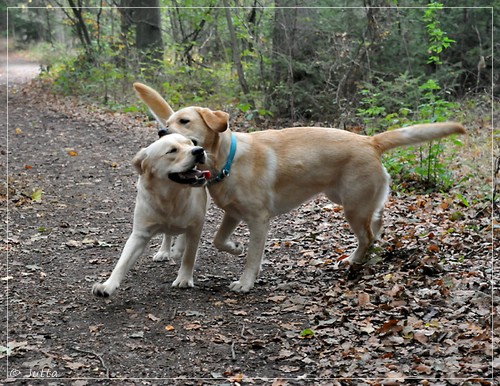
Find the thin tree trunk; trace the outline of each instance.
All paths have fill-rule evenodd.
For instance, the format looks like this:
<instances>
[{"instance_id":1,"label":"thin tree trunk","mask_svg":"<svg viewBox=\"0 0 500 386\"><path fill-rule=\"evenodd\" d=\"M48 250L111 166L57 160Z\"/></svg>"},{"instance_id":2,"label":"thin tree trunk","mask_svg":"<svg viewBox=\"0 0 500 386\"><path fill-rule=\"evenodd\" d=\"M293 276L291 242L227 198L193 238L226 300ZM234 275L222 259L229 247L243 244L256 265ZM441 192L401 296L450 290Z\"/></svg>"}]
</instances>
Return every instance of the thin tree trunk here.
<instances>
[{"instance_id":1,"label":"thin tree trunk","mask_svg":"<svg viewBox=\"0 0 500 386\"><path fill-rule=\"evenodd\" d=\"M233 61L235 65L237 72L239 81L243 92L248 98L249 102L252 106L252 109L255 109L255 104L253 100L250 96L250 91L247 83L245 78L243 65L241 61L241 56L236 37L234 26L232 22L231 14L229 6L227 0L223 0L226 16L230 37L233 56Z\"/></svg>"},{"instance_id":2,"label":"thin tree trunk","mask_svg":"<svg viewBox=\"0 0 500 386\"><path fill-rule=\"evenodd\" d=\"M90 61L94 61L94 57L92 47L92 42L87 27L83 18L82 11L82 4L81 0L78 3L78 7L73 0L67 0L77 21L76 25L77 33L81 42L85 49L87 56Z\"/></svg>"}]
</instances>

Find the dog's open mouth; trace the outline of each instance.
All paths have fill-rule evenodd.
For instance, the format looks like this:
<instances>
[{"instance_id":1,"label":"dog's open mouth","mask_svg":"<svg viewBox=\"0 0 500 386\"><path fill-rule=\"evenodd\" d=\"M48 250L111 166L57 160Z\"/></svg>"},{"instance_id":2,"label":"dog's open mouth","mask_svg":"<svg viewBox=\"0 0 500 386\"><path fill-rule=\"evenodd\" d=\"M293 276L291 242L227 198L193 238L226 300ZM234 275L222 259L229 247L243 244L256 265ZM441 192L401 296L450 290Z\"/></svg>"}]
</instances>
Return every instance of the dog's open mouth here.
<instances>
[{"instance_id":1,"label":"dog's open mouth","mask_svg":"<svg viewBox=\"0 0 500 386\"><path fill-rule=\"evenodd\" d=\"M203 171L196 169L192 169L185 172L177 173L173 173L169 174L169 178L176 183L193 185L196 186L201 186L205 185L210 178L211 174L209 170L203 170Z\"/></svg>"}]
</instances>

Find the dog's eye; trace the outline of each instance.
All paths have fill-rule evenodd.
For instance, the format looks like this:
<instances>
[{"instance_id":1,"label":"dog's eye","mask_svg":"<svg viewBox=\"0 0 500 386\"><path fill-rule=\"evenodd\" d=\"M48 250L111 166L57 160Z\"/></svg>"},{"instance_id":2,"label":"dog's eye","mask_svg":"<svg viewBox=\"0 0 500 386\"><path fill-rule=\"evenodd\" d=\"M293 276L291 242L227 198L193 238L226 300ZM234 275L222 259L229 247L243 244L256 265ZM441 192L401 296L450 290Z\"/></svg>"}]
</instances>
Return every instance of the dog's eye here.
<instances>
[{"instance_id":1,"label":"dog's eye","mask_svg":"<svg viewBox=\"0 0 500 386\"><path fill-rule=\"evenodd\" d=\"M170 154L175 153L177 152L177 148L174 148L170 149L170 150L166 152L166 154Z\"/></svg>"},{"instance_id":2,"label":"dog's eye","mask_svg":"<svg viewBox=\"0 0 500 386\"><path fill-rule=\"evenodd\" d=\"M191 121L188 119L182 118L178 121L182 124L185 125L189 123Z\"/></svg>"}]
</instances>

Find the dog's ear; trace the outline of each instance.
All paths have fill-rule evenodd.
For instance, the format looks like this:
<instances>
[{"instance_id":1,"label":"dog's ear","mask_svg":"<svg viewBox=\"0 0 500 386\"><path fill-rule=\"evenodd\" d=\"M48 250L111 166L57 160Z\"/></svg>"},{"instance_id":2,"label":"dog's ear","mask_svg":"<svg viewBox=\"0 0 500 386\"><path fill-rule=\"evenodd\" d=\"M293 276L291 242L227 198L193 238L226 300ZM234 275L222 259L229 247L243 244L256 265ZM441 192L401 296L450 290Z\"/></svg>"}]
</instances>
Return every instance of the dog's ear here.
<instances>
[{"instance_id":1,"label":"dog's ear","mask_svg":"<svg viewBox=\"0 0 500 386\"><path fill-rule=\"evenodd\" d=\"M159 122L165 124L169 117L174 114L174 110L170 106L157 91L141 83L135 82L133 86L136 92L139 97L149 108L157 120L161 120Z\"/></svg>"},{"instance_id":2,"label":"dog's ear","mask_svg":"<svg viewBox=\"0 0 500 386\"><path fill-rule=\"evenodd\" d=\"M142 175L144 171L144 162L147 158L147 153L145 148L142 148L136 155L132 160L132 164L140 176L141 175Z\"/></svg>"},{"instance_id":3,"label":"dog's ear","mask_svg":"<svg viewBox=\"0 0 500 386\"><path fill-rule=\"evenodd\" d=\"M225 112L221 111L213 111L207 108L197 108L198 112L203 119L206 125L212 130L218 132L224 132L228 128L229 114Z\"/></svg>"}]
</instances>

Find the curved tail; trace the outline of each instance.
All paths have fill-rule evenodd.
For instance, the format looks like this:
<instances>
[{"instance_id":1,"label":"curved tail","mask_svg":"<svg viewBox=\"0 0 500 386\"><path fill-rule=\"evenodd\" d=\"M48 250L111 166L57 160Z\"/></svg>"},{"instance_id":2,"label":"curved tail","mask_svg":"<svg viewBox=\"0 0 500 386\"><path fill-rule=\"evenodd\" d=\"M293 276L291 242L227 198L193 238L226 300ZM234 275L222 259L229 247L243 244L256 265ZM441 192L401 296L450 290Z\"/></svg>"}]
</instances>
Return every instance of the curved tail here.
<instances>
[{"instance_id":1,"label":"curved tail","mask_svg":"<svg viewBox=\"0 0 500 386\"><path fill-rule=\"evenodd\" d=\"M441 122L443 123L420 124L381 133L371 137L373 145L382 153L390 149L401 146L410 145L441 138L454 134L465 134L466 132L465 128L460 123L452 122Z\"/></svg>"}]
</instances>

